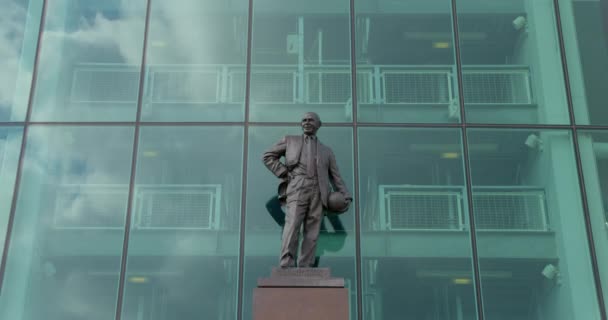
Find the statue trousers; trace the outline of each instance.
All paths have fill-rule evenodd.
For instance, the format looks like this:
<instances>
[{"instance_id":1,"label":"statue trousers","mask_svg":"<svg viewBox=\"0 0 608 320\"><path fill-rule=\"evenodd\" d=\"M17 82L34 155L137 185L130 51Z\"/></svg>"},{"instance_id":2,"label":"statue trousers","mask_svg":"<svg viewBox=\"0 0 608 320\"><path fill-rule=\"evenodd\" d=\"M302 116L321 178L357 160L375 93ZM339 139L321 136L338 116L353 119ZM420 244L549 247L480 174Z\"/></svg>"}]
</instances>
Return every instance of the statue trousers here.
<instances>
[{"instance_id":1,"label":"statue trousers","mask_svg":"<svg viewBox=\"0 0 608 320\"><path fill-rule=\"evenodd\" d=\"M321 225L323 217L323 207L317 179L311 179L300 176L296 176L290 183L299 184L296 186L292 186L293 194L287 194L287 207L285 219L285 225L283 231L281 253L279 263L280 267L295 267L295 258L298 256L298 267L313 267L315 260L315 253ZM297 253L298 242L301 225L303 228L303 238L299 257Z\"/></svg>"}]
</instances>

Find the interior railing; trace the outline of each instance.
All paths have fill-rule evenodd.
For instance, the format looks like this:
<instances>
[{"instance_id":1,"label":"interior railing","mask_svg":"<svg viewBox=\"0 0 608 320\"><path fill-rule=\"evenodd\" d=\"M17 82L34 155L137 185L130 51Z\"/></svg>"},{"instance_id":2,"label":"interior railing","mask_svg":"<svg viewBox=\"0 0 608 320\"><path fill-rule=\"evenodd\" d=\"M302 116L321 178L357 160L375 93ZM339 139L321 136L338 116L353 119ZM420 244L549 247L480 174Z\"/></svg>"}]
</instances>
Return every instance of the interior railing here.
<instances>
[{"instance_id":1,"label":"interior railing","mask_svg":"<svg viewBox=\"0 0 608 320\"><path fill-rule=\"evenodd\" d=\"M380 185L379 190L380 202L379 217L379 230L463 230L467 228L468 221L465 210L466 204L463 187L427 186L402 186ZM544 189L536 187L475 187L473 191L473 209L476 230L509 231L545 231L549 230L548 216Z\"/></svg>"},{"instance_id":2,"label":"interior railing","mask_svg":"<svg viewBox=\"0 0 608 320\"><path fill-rule=\"evenodd\" d=\"M136 185L134 193L134 211L132 223L132 229L182 229L215 230L220 229L221 219L221 185ZM128 189L127 185L72 185L61 185L54 187L55 192L54 203L54 227L59 228L94 229L123 228L127 203Z\"/></svg>"},{"instance_id":3,"label":"interior railing","mask_svg":"<svg viewBox=\"0 0 608 320\"><path fill-rule=\"evenodd\" d=\"M147 105L162 104L201 104L244 103L246 69L241 65L149 65L147 69L144 100ZM351 98L351 74L349 65L305 65L303 69L295 65L253 65L251 69L251 103L274 104L348 104ZM451 66L362 65L357 68L358 100L360 104L413 105L438 105L457 103L457 94L455 69ZM521 65L479 65L463 67L463 86L465 102L469 104L534 104L529 67ZM139 68L128 64L78 64L74 71L70 96L71 103L134 103L137 99Z\"/></svg>"}]
</instances>

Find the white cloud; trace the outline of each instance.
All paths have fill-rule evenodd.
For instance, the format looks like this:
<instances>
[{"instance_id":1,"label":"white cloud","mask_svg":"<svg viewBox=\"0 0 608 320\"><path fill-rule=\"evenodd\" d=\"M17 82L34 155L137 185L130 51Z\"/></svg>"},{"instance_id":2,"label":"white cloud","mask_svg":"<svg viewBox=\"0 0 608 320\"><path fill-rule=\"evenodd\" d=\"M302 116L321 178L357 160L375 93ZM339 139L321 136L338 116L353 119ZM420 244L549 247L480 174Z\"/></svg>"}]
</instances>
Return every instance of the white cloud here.
<instances>
[{"instance_id":1,"label":"white cloud","mask_svg":"<svg viewBox=\"0 0 608 320\"><path fill-rule=\"evenodd\" d=\"M95 127L62 128L56 127L34 127L29 130L27 152L25 157L22 190L20 196L20 204L27 202L38 204L23 206L21 215L39 221L51 228L56 221L69 226L76 226L84 224L107 223L116 224L125 219L128 184L130 177L130 163L133 137L132 130L118 127L101 128ZM32 226L17 224L23 228L31 228Z\"/></svg>"},{"instance_id":2,"label":"white cloud","mask_svg":"<svg viewBox=\"0 0 608 320\"><path fill-rule=\"evenodd\" d=\"M107 63L137 66L141 64L143 41L145 8L141 7L134 8L134 1L123 0L118 7L113 10L101 5L95 12L95 7L89 7L83 10L80 17L68 16L64 14L73 15L78 13L73 6L73 1L57 1L49 2L47 17L41 44L36 91L36 99L34 103L34 120L95 120L99 116L110 117L112 115L100 113L100 109L94 110L89 110L85 107L70 110L66 108L65 102L69 100L70 91L75 65L81 63ZM111 118L104 118L105 121L111 121Z\"/></svg>"},{"instance_id":3,"label":"white cloud","mask_svg":"<svg viewBox=\"0 0 608 320\"><path fill-rule=\"evenodd\" d=\"M4 113L8 112L7 108L11 108L14 98L16 85L15 85L18 73L21 56L21 51L25 22L27 14L26 9L12 0L0 0L0 30L0 113Z\"/></svg>"}]
</instances>

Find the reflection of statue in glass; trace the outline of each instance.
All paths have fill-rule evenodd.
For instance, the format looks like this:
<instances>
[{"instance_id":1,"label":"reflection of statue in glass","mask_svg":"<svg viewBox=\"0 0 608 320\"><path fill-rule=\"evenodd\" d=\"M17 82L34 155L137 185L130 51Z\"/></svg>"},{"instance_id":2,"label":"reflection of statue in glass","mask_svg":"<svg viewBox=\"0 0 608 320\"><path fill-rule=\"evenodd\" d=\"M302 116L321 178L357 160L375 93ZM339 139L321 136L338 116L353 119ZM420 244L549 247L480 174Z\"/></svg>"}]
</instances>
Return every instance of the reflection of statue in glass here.
<instances>
[{"instance_id":1,"label":"reflection of statue in glass","mask_svg":"<svg viewBox=\"0 0 608 320\"><path fill-rule=\"evenodd\" d=\"M304 115L301 124L304 135L289 135L284 137L264 153L263 162L270 171L282 180L279 186L279 199L285 202L287 209L285 217L279 267L287 268L296 266L295 260L300 228L303 224L303 238L300 255L297 262L298 267L313 267L315 260L315 252L323 216L323 209L330 205L330 182L337 192L332 193L331 207L336 206L335 199L341 199L342 204L338 203L339 211L345 211L353 199L340 175L333 152L330 148L322 144L316 137L316 133L321 126L321 121L317 113L309 112ZM285 157L284 163L280 161L280 157Z\"/></svg>"}]
</instances>

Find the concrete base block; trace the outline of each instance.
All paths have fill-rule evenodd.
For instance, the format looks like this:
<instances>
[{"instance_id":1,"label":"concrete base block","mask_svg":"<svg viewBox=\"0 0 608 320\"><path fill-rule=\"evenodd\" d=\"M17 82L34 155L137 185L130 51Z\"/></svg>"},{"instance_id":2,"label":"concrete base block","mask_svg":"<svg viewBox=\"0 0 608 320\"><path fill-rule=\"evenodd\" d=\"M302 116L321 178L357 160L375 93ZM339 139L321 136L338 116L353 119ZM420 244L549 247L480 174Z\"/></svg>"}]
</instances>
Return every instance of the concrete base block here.
<instances>
[{"instance_id":1,"label":"concrete base block","mask_svg":"<svg viewBox=\"0 0 608 320\"><path fill-rule=\"evenodd\" d=\"M253 305L254 320L349 320L349 312L348 289L344 288L321 288L299 287L292 288L286 287L278 287L274 288L254 288Z\"/></svg>"},{"instance_id":2,"label":"concrete base block","mask_svg":"<svg viewBox=\"0 0 608 320\"><path fill-rule=\"evenodd\" d=\"M253 302L253 320L349 320L349 291L344 286L344 278L331 278L329 269L314 269L294 268L292 269L273 269L270 278L264 278L258 279L258 287L254 289Z\"/></svg>"}]
</instances>

